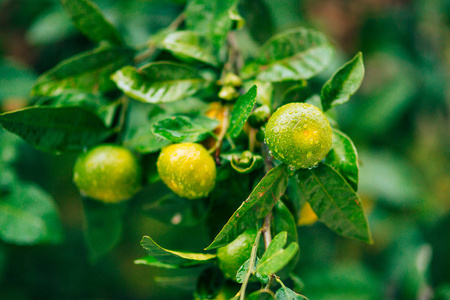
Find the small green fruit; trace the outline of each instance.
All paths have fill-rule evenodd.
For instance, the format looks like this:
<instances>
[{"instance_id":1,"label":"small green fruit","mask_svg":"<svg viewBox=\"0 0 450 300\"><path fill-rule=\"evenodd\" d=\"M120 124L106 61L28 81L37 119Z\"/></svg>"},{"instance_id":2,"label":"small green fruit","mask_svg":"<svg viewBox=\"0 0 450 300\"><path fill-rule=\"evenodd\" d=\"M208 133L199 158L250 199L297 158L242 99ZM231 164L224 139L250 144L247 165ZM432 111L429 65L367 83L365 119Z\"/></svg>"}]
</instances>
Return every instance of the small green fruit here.
<instances>
[{"instance_id":1,"label":"small green fruit","mask_svg":"<svg viewBox=\"0 0 450 300\"><path fill-rule=\"evenodd\" d=\"M181 143L170 145L162 149L157 161L157 169L161 179L172 191L181 197L192 199L205 197L211 192L215 185L216 173L216 166L214 160L208 152L202 145L194 143Z\"/></svg>"},{"instance_id":2,"label":"small green fruit","mask_svg":"<svg viewBox=\"0 0 450 300\"><path fill-rule=\"evenodd\" d=\"M249 259L251 255L251 251L257 234L256 229L249 229L240 235L232 242L226 246L222 247L217 250L217 255L219 267L225 276L230 279L236 281L236 276L237 272L242 265Z\"/></svg>"},{"instance_id":3,"label":"small green fruit","mask_svg":"<svg viewBox=\"0 0 450 300\"><path fill-rule=\"evenodd\" d=\"M292 167L296 169L303 168L308 168L317 165L327 154L331 148L332 140L332 132L330 124L324 114L316 107L312 105L304 103L289 103L279 108L271 117L266 125L265 138L270 150L275 157Z\"/></svg>"},{"instance_id":4,"label":"small green fruit","mask_svg":"<svg viewBox=\"0 0 450 300\"><path fill-rule=\"evenodd\" d=\"M79 156L75 164L74 171L74 182L82 194L91 198L99 200L106 203L117 203L129 199L141 189L142 173L141 167L137 159L132 152L125 148L117 145L100 145L89 150Z\"/></svg>"}]
</instances>

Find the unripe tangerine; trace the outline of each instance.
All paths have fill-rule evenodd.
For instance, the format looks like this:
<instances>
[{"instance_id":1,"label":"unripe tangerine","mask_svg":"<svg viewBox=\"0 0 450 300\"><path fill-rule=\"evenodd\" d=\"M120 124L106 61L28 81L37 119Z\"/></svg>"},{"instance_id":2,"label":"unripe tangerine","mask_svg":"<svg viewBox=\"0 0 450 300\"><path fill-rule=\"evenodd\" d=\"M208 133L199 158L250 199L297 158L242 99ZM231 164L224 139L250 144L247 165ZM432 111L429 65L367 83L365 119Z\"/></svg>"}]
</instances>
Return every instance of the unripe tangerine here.
<instances>
[{"instance_id":1,"label":"unripe tangerine","mask_svg":"<svg viewBox=\"0 0 450 300\"><path fill-rule=\"evenodd\" d=\"M331 148L332 142L332 132L330 124L324 114L316 107L312 105L304 103L290 103L281 107L272 115L267 124L265 133L266 141L272 154L277 158L295 169L312 167L318 164L324 158Z\"/></svg>"},{"instance_id":2,"label":"unripe tangerine","mask_svg":"<svg viewBox=\"0 0 450 300\"><path fill-rule=\"evenodd\" d=\"M157 169L161 179L172 191L181 197L191 199L206 197L212 190L215 186L216 172L216 166L214 160L208 152L202 145L194 143L181 143L167 146L162 149L157 161Z\"/></svg>"},{"instance_id":3,"label":"unripe tangerine","mask_svg":"<svg viewBox=\"0 0 450 300\"><path fill-rule=\"evenodd\" d=\"M74 167L74 181L81 193L82 194L91 198L99 200L106 203L117 203L129 199L140 190L142 178L142 169L137 159L131 151L121 146L105 144L93 148L79 156Z\"/></svg>"}]
</instances>

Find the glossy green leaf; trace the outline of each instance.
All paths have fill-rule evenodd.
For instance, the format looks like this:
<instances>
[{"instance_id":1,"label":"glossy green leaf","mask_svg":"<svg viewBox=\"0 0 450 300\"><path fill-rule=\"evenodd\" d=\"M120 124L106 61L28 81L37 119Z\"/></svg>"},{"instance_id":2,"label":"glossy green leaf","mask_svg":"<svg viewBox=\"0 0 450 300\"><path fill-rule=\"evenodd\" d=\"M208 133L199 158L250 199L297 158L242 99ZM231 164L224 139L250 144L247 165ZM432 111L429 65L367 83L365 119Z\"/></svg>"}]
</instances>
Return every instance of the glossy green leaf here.
<instances>
[{"instance_id":1,"label":"glossy green leaf","mask_svg":"<svg viewBox=\"0 0 450 300\"><path fill-rule=\"evenodd\" d=\"M324 162L332 167L342 175L347 181L356 192L358 188L358 176L359 172L358 159L356 148L350 138L340 131L336 129L333 129L332 144L332 148L325 158Z\"/></svg>"},{"instance_id":2,"label":"glossy green leaf","mask_svg":"<svg viewBox=\"0 0 450 300\"><path fill-rule=\"evenodd\" d=\"M236 138L242 130L245 123L250 115L253 108L256 102L257 88L255 84L244 94L240 96L237 100L233 109L230 122L230 126L228 132L232 138Z\"/></svg>"},{"instance_id":3,"label":"glossy green leaf","mask_svg":"<svg viewBox=\"0 0 450 300\"><path fill-rule=\"evenodd\" d=\"M236 276L236 281L239 283L243 283L248 272L250 263L250 257L238 270ZM252 275L255 275L257 279L262 283L260 284L267 284L271 278L267 275L263 275L256 272L256 268L260 261L257 256L254 267L252 271Z\"/></svg>"},{"instance_id":4,"label":"glossy green leaf","mask_svg":"<svg viewBox=\"0 0 450 300\"><path fill-rule=\"evenodd\" d=\"M98 43L102 41L107 41L113 44L121 44L124 42L115 28L102 14L98 7L92 2L88 0L60 0L64 9L68 13L74 24L84 35L94 42Z\"/></svg>"},{"instance_id":5,"label":"glossy green leaf","mask_svg":"<svg viewBox=\"0 0 450 300\"><path fill-rule=\"evenodd\" d=\"M148 236L144 236L141 241L141 246L147 251L149 255L156 259L160 263L172 265L175 267L187 267L210 262L211 260L215 259L216 255L210 254L181 252L165 249L160 246L155 242ZM147 257L146 261L151 261L151 259ZM137 260L138 262L143 260Z\"/></svg>"},{"instance_id":6,"label":"glossy green leaf","mask_svg":"<svg viewBox=\"0 0 450 300\"><path fill-rule=\"evenodd\" d=\"M270 170L263 178L253 190L249 196L234 213L207 249L212 249L224 246L236 239L237 237L249 227L254 225L256 221L263 218L271 211L273 207L285 191L289 177L284 165L282 164Z\"/></svg>"},{"instance_id":7,"label":"glossy green leaf","mask_svg":"<svg viewBox=\"0 0 450 300\"><path fill-rule=\"evenodd\" d=\"M231 18L236 19L232 13L238 1L234 0L189 0L186 9L186 24L189 29L194 31L211 39L217 47L220 47L223 43L232 25L232 20Z\"/></svg>"},{"instance_id":8,"label":"glossy green leaf","mask_svg":"<svg viewBox=\"0 0 450 300\"><path fill-rule=\"evenodd\" d=\"M4 242L20 245L31 245L45 243L59 243L62 239L62 227L59 218L57 208L51 196L44 191L39 186L16 181L9 193L1 198L0 205L0 237Z\"/></svg>"},{"instance_id":9,"label":"glossy green leaf","mask_svg":"<svg viewBox=\"0 0 450 300\"><path fill-rule=\"evenodd\" d=\"M173 116L156 122L153 126L153 131L155 134L165 138L170 141L175 143L186 142L198 142L210 136L212 131L219 125L219 121L205 117L197 117L192 119L186 116Z\"/></svg>"},{"instance_id":10,"label":"glossy green leaf","mask_svg":"<svg viewBox=\"0 0 450 300\"><path fill-rule=\"evenodd\" d=\"M0 124L7 130L20 136L37 149L58 154L65 151L79 151L84 148L92 146L101 142L111 135L113 132L105 127L102 121L96 116L90 112L78 107L29 107L21 110L0 114Z\"/></svg>"},{"instance_id":11,"label":"glossy green leaf","mask_svg":"<svg viewBox=\"0 0 450 300\"><path fill-rule=\"evenodd\" d=\"M292 290L286 287L287 286L282 286L282 287L278 289L275 295L275 299L280 300L309 300L305 296L298 294Z\"/></svg>"},{"instance_id":12,"label":"glossy green leaf","mask_svg":"<svg viewBox=\"0 0 450 300\"><path fill-rule=\"evenodd\" d=\"M188 199L179 197L173 193L170 192L158 200L148 205L143 206L143 212L152 218L169 225L192 226L197 224L206 218L212 201L206 198L199 199L195 201Z\"/></svg>"},{"instance_id":13,"label":"glossy green leaf","mask_svg":"<svg viewBox=\"0 0 450 300\"><path fill-rule=\"evenodd\" d=\"M37 96L42 96L57 95L76 90L95 94L95 93L111 91L117 88L110 78L111 74L125 65L133 63L134 50L124 47L101 47L94 50L83 53L63 61L53 68L40 76L31 90L31 94Z\"/></svg>"},{"instance_id":14,"label":"glossy green leaf","mask_svg":"<svg viewBox=\"0 0 450 300\"><path fill-rule=\"evenodd\" d=\"M79 107L93 113L103 120L104 124L108 127L112 126L113 119L115 115L116 110L118 106L118 102L112 103L108 100L99 95L96 95L84 93L69 93L53 96L48 96L40 98L36 103L37 106L65 107Z\"/></svg>"},{"instance_id":15,"label":"glossy green leaf","mask_svg":"<svg viewBox=\"0 0 450 300\"><path fill-rule=\"evenodd\" d=\"M177 31L169 34L161 41L160 46L165 49L171 52L176 56L182 60L187 62L198 61L214 66L218 65L217 59L213 53L214 53L213 47L208 40L204 37L194 32L190 31Z\"/></svg>"},{"instance_id":16,"label":"glossy green leaf","mask_svg":"<svg viewBox=\"0 0 450 300\"><path fill-rule=\"evenodd\" d=\"M295 242L290 243L288 247L284 249L282 248L286 245L287 239L287 232L283 231L276 235L273 239L269 246L264 253L262 257L260 262L257 267L257 272L263 275L267 275L274 274L284 268L295 256L299 248L297 243Z\"/></svg>"},{"instance_id":17,"label":"glossy green leaf","mask_svg":"<svg viewBox=\"0 0 450 300\"><path fill-rule=\"evenodd\" d=\"M111 251L119 242L122 234L123 222L123 217L126 206L122 204L105 204L101 202L90 199L83 199L83 207L84 213L83 226L85 239L89 252L89 257L92 262L96 262L101 257Z\"/></svg>"},{"instance_id":18,"label":"glossy green leaf","mask_svg":"<svg viewBox=\"0 0 450 300\"><path fill-rule=\"evenodd\" d=\"M359 240L371 244L372 242L367 220L359 197L342 176L331 167L321 162L318 167L310 170L304 169L297 171L301 189L304 195L321 222L334 231L342 236Z\"/></svg>"},{"instance_id":19,"label":"glossy green leaf","mask_svg":"<svg viewBox=\"0 0 450 300\"><path fill-rule=\"evenodd\" d=\"M347 102L352 95L357 91L361 84L364 76L364 65L361 51L356 56L341 67L324 85L321 91L321 99L323 110L325 111L337 105Z\"/></svg>"},{"instance_id":20,"label":"glossy green leaf","mask_svg":"<svg viewBox=\"0 0 450 300\"><path fill-rule=\"evenodd\" d=\"M112 78L124 93L133 98L140 101L150 103L161 103L175 101L189 97L204 87L206 82L196 70L185 65L169 62L154 62L146 65L139 69L129 66L125 67L113 74Z\"/></svg>"},{"instance_id":21,"label":"glossy green leaf","mask_svg":"<svg viewBox=\"0 0 450 300\"><path fill-rule=\"evenodd\" d=\"M303 28L299 28L286 31L275 36L265 43L262 48L259 56L256 65L252 67L250 74L255 75L258 80L276 82L282 81L308 79L316 75L327 67L331 60L333 53L333 47L323 34L314 30Z\"/></svg>"}]
</instances>

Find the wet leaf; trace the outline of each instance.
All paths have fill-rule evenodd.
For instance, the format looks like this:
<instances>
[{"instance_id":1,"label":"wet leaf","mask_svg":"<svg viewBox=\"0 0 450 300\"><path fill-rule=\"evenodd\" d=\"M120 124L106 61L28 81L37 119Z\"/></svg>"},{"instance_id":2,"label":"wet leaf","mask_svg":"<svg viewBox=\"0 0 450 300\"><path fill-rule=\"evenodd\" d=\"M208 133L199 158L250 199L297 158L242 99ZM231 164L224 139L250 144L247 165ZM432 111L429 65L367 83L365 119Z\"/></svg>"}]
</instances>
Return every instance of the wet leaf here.
<instances>
[{"instance_id":1,"label":"wet leaf","mask_svg":"<svg viewBox=\"0 0 450 300\"><path fill-rule=\"evenodd\" d=\"M275 204L283 194L287 185L289 176L283 164L271 169L254 189L249 196L233 214L211 244L205 249L212 249L224 246L236 239L239 235L251 226L253 226L257 220L264 218L272 209Z\"/></svg>"},{"instance_id":2,"label":"wet leaf","mask_svg":"<svg viewBox=\"0 0 450 300\"><path fill-rule=\"evenodd\" d=\"M273 37L262 46L259 56L255 65L251 67L252 71L250 73L259 80L275 82L291 80L295 80L308 79L316 75L327 67L331 60L333 53L333 47L323 34L314 30L303 28L297 28L279 34Z\"/></svg>"},{"instance_id":3,"label":"wet leaf","mask_svg":"<svg viewBox=\"0 0 450 300\"><path fill-rule=\"evenodd\" d=\"M58 95L70 91L76 90L95 94L95 93L111 91L117 88L114 83L110 78L112 73L124 66L133 63L134 50L124 47L101 47L94 50L83 53L63 61L53 68L40 76L31 90L31 95L40 96Z\"/></svg>"},{"instance_id":4,"label":"wet leaf","mask_svg":"<svg viewBox=\"0 0 450 300\"><path fill-rule=\"evenodd\" d=\"M237 0L189 0L186 9L186 24L189 29L211 38L216 47L220 47L223 43L232 25L232 19L230 18L236 19L233 14L233 10L237 4Z\"/></svg>"},{"instance_id":5,"label":"wet leaf","mask_svg":"<svg viewBox=\"0 0 450 300\"><path fill-rule=\"evenodd\" d=\"M111 127L115 113L118 106L118 102L114 102L112 103L108 100L99 95L96 95L84 93L68 93L66 94L62 94L55 96L48 96L40 98L36 103L37 106L65 107L79 107L93 113L103 120L104 126Z\"/></svg>"},{"instance_id":6,"label":"wet leaf","mask_svg":"<svg viewBox=\"0 0 450 300\"><path fill-rule=\"evenodd\" d=\"M102 121L92 113L78 107L39 107L35 106L11 112L0 114L0 124L9 131L20 136L37 149L57 154L67 151L78 151L102 142L113 133L110 129L106 128Z\"/></svg>"},{"instance_id":7,"label":"wet leaf","mask_svg":"<svg viewBox=\"0 0 450 300\"><path fill-rule=\"evenodd\" d=\"M332 167L342 175L347 181L356 192L358 188L358 176L359 172L358 159L356 148L350 138L340 131L336 129L333 129L332 144L332 148L325 158L324 162Z\"/></svg>"},{"instance_id":8,"label":"wet leaf","mask_svg":"<svg viewBox=\"0 0 450 300\"><path fill-rule=\"evenodd\" d=\"M284 286L283 286L279 289L278 289L275 295L275 298L278 300L309 300L305 296L298 294L292 290Z\"/></svg>"},{"instance_id":9,"label":"wet leaf","mask_svg":"<svg viewBox=\"0 0 450 300\"><path fill-rule=\"evenodd\" d=\"M196 117L192 119L186 116L174 116L172 117L163 119L157 122L153 125L152 129L155 134L165 138L170 141L175 143L186 142L198 142L210 136L213 130L219 125L219 121L205 117Z\"/></svg>"},{"instance_id":10,"label":"wet leaf","mask_svg":"<svg viewBox=\"0 0 450 300\"><path fill-rule=\"evenodd\" d=\"M189 63L193 61L198 61L214 66L218 65L217 59L214 54L213 46L209 42L209 41L202 36L194 32L190 31L177 31L167 35L162 41L160 45L163 48L171 52L180 59Z\"/></svg>"},{"instance_id":11,"label":"wet leaf","mask_svg":"<svg viewBox=\"0 0 450 300\"><path fill-rule=\"evenodd\" d=\"M115 28L103 15L97 6L92 2L88 0L60 0L65 11L68 13L74 24L84 35L94 42L98 43L102 41L107 41L113 44L121 44L124 42Z\"/></svg>"},{"instance_id":12,"label":"wet leaf","mask_svg":"<svg viewBox=\"0 0 450 300\"><path fill-rule=\"evenodd\" d=\"M356 239L371 244L372 242L371 235L368 226L368 222L366 217L359 197L342 176L331 167L321 162L318 167L310 170L304 169L297 171L301 189L312 209L323 223L332 230L345 237Z\"/></svg>"},{"instance_id":13,"label":"wet leaf","mask_svg":"<svg viewBox=\"0 0 450 300\"><path fill-rule=\"evenodd\" d=\"M361 51L354 58L345 64L325 83L321 91L321 99L323 110L326 111L334 106L342 104L348 101L351 96L357 91L361 84L364 76L364 65Z\"/></svg>"},{"instance_id":14,"label":"wet leaf","mask_svg":"<svg viewBox=\"0 0 450 300\"><path fill-rule=\"evenodd\" d=\"M195 253L191 253L175 251L166 249L161 247L148 236L144 236L141 242L141 246L148 252L149 256L135 261L136 264L143 264L154 265L155 259L158 263L162 263L164 265L170 265L175 268L195 266L196 265L207 263L214 259L215 259L216 255L211 254Z\"/></svg>"},{"instance_id":15,"label":"wet leaf","mask_svg":"<svg viewBox=\"0 0 450 300\"><path fill-rule=\"evenodd\" d=\"M295 242L290 243L288 247L282 248L286 245L287 239L287 232L283 231L276 235L273 239L269 246L264 253L257 267L256 271L263 275L267 275L274 274L284 268L295 256L299 248L297 243Z\"/></svg>"},{"instance_id":16,"label":"wet leaf","mask_svg":"<svg viewBox=\"0 0 450 300\"><path fill-rule=\"evenodd\" d=\"M232 111L230 122L230 126L228 132L232 138L236 138L242 130L245 123L250 115L253 108L256 102L257 88L255 84L244 94L240 96L237 100L235 105Z\"/></svg>"},{"instance_id":17,"label":"wet leaf","mask_svg":"<svg viewBox=\"0 0 450 300\"><path fill-rule=\"evenodd\" d=\"M163 62L161 61L148 64L139 69L129 66L125 67L113 74L112 78L123 92L134 99L144 102L151 103L160 103L176 101L187 98L203 88L206 82L196 70L185 65L169 62Z\"/></svg>"}]
</instances>

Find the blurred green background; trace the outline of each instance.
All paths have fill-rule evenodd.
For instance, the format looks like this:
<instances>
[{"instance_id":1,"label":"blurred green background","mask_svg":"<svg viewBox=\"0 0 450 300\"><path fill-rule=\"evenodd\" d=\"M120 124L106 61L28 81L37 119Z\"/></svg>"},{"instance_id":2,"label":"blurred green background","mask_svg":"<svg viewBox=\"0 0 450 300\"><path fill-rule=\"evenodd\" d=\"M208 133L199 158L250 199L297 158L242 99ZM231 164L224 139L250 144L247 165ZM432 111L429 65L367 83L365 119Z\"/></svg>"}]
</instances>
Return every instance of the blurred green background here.
<instances>
[{"instance_id":1,"label":"blurred green background","mask_svg":"<svg viewBox=\"0 0 450 300\"><path fill-rule=\"evenodd\" d=\"M450 299L450 1L444 0L242 0L241 12L246 19L250 33L257 43L261 43L274 33L293 27L308 26L324 31L336 45L338 52L334 65L311 82L319 86L343 63L360 50L364 55L366 74L362 87L348 104L335 108L339 126L353 139L359 151L361 168L359 193L369 212L369 220L375 243L371 247L339 237L320 224L299 228L300 260L296 271L305 283L303 293L311 299ZM140 238L147 233L165 247L180 250L199 251L210 242L202 224L192 227L167 226L148 217L136 207L131 206L125 218L123 237L118 247L94 264L90 263L83 236L83 216L81 199L71 179L74 155L52 156L35 150L10 134L2 132L0 136L0 158L11 161L20 180L37 184L56 200L63 226L63 240L58 245L18 246L0 242L0 299L191 299L196 276L202 270L171 271L132 264L133 260L146 254L139 245ZM0 111L13 110L30 104L29 91L36 77L62 60L94 46L74 28L57 0L0 0ZM184 8L184 0L95 0L98 5L131 45L143 44L155 32L167 26ZM0 175L0 186L16 178L4 170ZM151 197L152 190L144 189L135 200ZM175 276L178 280L169 283L166 279ZM241 47L255 45L249 42Z\"/></svg>"}]
</instances>

